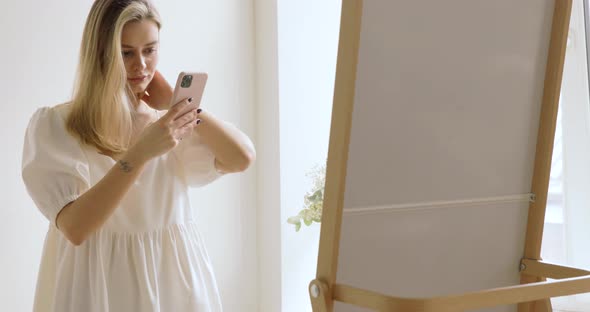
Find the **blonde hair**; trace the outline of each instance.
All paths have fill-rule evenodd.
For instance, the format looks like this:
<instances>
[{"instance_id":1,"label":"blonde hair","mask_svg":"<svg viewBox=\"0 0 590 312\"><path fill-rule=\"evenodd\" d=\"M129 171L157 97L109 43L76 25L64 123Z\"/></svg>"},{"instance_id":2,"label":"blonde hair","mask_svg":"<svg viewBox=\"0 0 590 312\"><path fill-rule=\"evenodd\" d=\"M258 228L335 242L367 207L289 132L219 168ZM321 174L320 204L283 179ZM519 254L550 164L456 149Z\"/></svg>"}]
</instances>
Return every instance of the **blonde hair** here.
<instances>
[{"instance_id":1,"label":"blonde hair","mask_svg":"<svg viewBox=\"0 0 590 312\"><path fill-rule=\"evenodd\" d=\"M160 16L149 0L96 0L93 5L88 16L84 30L80 51L80 58L70 113L67 119L67 129L84 143L95 147L103 153L116 154L126 151L130 142L132 130L133 113L131 99L135 96L127 84L127 76L122 55L121 38L123 27L130 22L145 20L152 20L161 28Z\"/></svg>"}]
</instances>

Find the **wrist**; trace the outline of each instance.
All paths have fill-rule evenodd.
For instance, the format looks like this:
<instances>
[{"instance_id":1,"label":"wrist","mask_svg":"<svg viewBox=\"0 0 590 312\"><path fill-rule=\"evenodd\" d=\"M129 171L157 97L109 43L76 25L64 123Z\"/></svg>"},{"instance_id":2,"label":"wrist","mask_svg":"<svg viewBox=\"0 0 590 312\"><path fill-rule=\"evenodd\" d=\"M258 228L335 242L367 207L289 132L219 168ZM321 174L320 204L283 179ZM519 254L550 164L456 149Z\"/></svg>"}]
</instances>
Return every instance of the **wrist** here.
<instances>
[{"instance_id":1,"label":"wrist","mask_svg":"<svg viewBox=\"0 0 590 312\"><path fill-rule=\"evenodd\" d=\"M124 154L123 155L118 162L121 167L126 171L128 171L124 169L127 168L133 169L143 167L148 160L149 162L149 159L145 157L143 153L140 153L137 149L132 147Z\"/></svg>"}]
</instances>

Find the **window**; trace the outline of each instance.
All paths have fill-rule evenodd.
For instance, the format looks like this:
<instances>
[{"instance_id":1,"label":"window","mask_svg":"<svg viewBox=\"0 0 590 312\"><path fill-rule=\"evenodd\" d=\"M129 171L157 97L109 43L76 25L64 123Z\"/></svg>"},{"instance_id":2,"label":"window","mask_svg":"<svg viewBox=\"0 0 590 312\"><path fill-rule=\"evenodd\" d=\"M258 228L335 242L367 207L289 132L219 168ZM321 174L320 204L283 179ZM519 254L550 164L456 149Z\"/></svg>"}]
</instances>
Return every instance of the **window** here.
<instances>
[{"instance_id":1,"label":"window","mask_svg":"<svg viewBox=\"0 0 590 312\"><path fill-rule=\"evenodd\" d=\"M281 234L282 280L282 312L299 312L312 311L307 286L315 277L319 242L320 224L314 223L310 226L302 225L300 231L296 232L293 224L286 223L288 218L297 215L304 206L304 196L313 188L313 180L306 174L326 162L328 150L340 21L341 0L302 1L277 1L279 83L280 125Z\"/></svg>"},{"instance_id":2,"label":"window","mask_svg":"<svg viewBox=\"0 0 590 312\"><path fill-rule=\"evenodd\" d=\"M545 261L557 263L579 268L590 269L590 188L590 104L589 99L587 39L589 35L587 18L589 0L574 0L573 5L564 70L560 107L556 132L544 233L542 256ZM588 311L590 307L590 294L552 299L555 310L574 311Z\"/></svg>"}]
</instances>

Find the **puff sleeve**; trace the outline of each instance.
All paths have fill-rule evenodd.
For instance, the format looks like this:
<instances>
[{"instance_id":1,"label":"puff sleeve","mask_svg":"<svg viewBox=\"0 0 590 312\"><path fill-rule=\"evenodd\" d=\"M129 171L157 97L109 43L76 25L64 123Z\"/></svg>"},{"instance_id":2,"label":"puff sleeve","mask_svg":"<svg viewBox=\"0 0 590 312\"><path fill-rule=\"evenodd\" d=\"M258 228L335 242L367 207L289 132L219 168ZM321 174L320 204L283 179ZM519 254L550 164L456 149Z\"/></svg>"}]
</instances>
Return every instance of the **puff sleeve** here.
<instances>
[{"instance_id":1,"label":"puff sleeve","mask_svg":"<svg viewBox=\"0 0 590 312\"><path fill-rule=\"evenodd\" d=\"M215 164L215 156L208 146L204 143L202 141L198 133L192 130L191 134L183 139L174 150L174 152L182 165L182 173L181 173L190 187L199 187L204 186L214 181L223 176L223 173L217 170Z\"/></svg>"},{"instance_id":2,"label":"puff sleeve","mask_svg":"<svg viewBox=\"0 0 590 312\"><path fill-rule=\"evenodd\" d=\"M29 195L43 215L56 227L56 216L64 206L73 201L90 188L89 166L85 154L77 140L66 130L64 118L56 108L43 107L37 110L31 118L27 127L24 140L22 159L22 177Z\"/></svg>"}]
</instances>

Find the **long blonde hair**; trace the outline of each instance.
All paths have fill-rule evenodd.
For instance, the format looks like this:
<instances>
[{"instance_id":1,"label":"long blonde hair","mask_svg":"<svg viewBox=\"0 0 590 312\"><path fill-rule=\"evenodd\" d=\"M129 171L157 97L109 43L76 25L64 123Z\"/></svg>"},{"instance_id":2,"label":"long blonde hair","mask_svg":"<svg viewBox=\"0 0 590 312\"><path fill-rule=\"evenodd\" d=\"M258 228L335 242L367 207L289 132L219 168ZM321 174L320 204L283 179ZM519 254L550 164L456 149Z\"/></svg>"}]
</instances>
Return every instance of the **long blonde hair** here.
<instances>
[{"instance_id":1,"label":"long blonde hair","mask_svg":"<svg viewBox=\"0 0 590 312\"><path fill-rule=\"evenodd\" d=\"M80 51L80 58L72 102L72 108L67 119L67 129L84 143L95 147L102 152L112 154L122 153L127 150L131 137L134 117L131 101L134 95L127 83L127 76L122 55L121 38L123 28L127 23L146 19L153 20L161 29L161 22L158 12L149 0L95 0L86 21Z\"/></svg>"}]
</instances>

